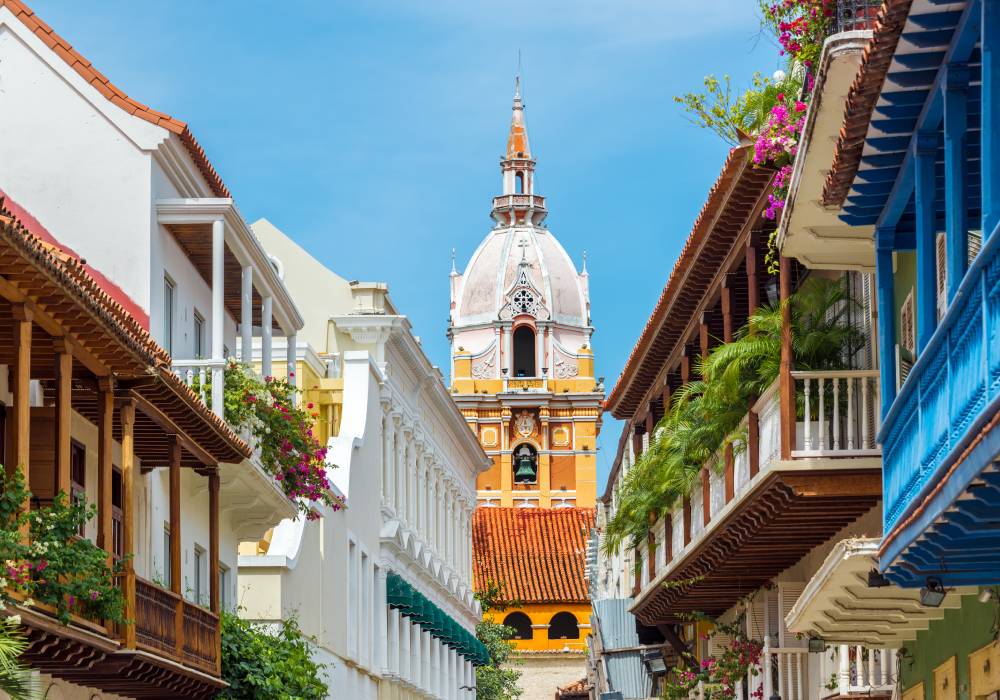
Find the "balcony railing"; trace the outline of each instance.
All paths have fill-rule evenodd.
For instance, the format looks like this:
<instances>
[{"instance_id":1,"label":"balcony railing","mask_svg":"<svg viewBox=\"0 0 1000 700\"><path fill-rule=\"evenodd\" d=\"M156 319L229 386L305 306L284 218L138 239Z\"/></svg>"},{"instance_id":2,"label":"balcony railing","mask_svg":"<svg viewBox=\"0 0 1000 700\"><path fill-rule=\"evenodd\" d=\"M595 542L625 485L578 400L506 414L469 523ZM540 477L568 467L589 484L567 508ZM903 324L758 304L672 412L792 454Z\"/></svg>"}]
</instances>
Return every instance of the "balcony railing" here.
<instances>
[{"instance_id":1,"label":"balcony railing","mask_svg":"<svg viewBox=\"0 0 1000 700\"><path fill-rule=\"evenodd\" d=\"M212 391L213 377L221 378L226 365L226 360L195 359L193 360L174 360L172 364L173 372L190 388L197 394L203 403L214 408Z\"/></svg>"},{"instance_id":2,"label":"balcony railing","mask_svg":"<svg viewBox=\"0 0 1000 700\"><path fill-rule=\"evenodd\" d=\"M790 460L867 458L880 456L880 449L876 442L879 426L878 417L879 395L877 370L840 370L836 371L793 371L792 378L795 389L794 398L798 415L795 428L795 449L791 449ZM695 488L683 509L679 504L669 516L671 524L670 548L661 555L657 571L682 557L729 507L732 501L738 501L770 471L786 464L781 458L782 415L779 382L775 382L750 409L756 424L756 449L750 454L755 440L748 440L747 445L732 452L732 499L727 500L727 475L717 467L725 459L721 452L710 459L707 488ZM740 430L749 432L751 424L748 416ZM685 520L689 522L689 539L685 544ZM664 527L658 523L654 531Z\"/></svg>"},{"instance_id":3,"label":"balcony railing","mask_svg":"<svg viewBox=\"0 0 1000 700\"><path fill-rule=\"evenodd\" d=\"M137 647L214 675L219 674L219 619L217 615L185 599L179 595L138 577L136 581L135 630Z\"/></svg>"},{"instance_id":4,"label":"balcony railing","mask_svg":"<svg viewBox=\"0 0 1000 700\"><path fill-rule=\"evenodd\" d=\"M545 210L545 200L544 196L525 194L513 194L494 197L493 204L493 209L522 208L531 208L541 210Z\"/></svg>"},{"instance_id":5,"label":"balcony railing","mask_svg":"<svg viewBox=\"0 0 1000 700\"><path fill-rule=\"evenodd\" d=\"M856 695L891 694L895 686L896 674L896 650L882 648L871 648L860 645L832 645L829 650L823 653L820 664L820 683L828 695Z\"/></svg>"},{"instance_id":6,"label":"balcony railing","mask_svg":"<svg viewBox=\"0 0 1000 700\"><path fill-rule=\"evenodd\" d=\"M993 410L1000 391L1000 264L1000 234L994 231L971 264L943 318L908 374L886 417L880 438L883 446L884 510L884 533L890 533L912 502L936 475L947 456L966 441L988 410Z\"/></svg>"},{"instance_id":7,"label":"balcony railing","mask_svg":"<svg viewBox=\"0 0 1000 700\"><path fill-rule=\"evenodd\" d=\"M878 393L878 370L846 370L842 371L793 371L797 401L801 404L803 419L797 426L797 444L792 457L843 457L876 455L880 453L875 441L879 426L878 417L880 401Z\"/></svg>"}]
</instances>

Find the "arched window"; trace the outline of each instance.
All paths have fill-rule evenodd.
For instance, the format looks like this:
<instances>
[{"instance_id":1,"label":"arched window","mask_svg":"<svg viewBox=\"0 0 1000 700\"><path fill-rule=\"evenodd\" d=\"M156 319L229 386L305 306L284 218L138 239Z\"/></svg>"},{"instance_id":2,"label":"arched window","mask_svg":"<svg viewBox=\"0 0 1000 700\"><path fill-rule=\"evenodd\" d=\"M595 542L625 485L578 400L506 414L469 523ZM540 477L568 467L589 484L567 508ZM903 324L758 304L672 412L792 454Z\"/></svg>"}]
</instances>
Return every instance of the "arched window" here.
<instances>
[{"instance_id":1,"label":"arched window","mask_svg":"<svg viewBox=\"0 0 1000 700\"><path fill-rule=\"evenodd\" d=\"M577 619L572 613L563 611L554 615L550 621L548 631L548 637L550 640L557 639L580 639L580 634Z\"/></svg>"},{"instance_id":2,"label":"arched window","mask_svg":"<svg viewBox=\"0 0 1000 700\"><path fill-rule=\"evenodd\" d=\"M515 632L513 639L518 640L531 640L533 635L530 618L524 612L514 612L507 615L503 621L503 625L514 628Z\"/></svg>"},{"instance_id":3,"label":"arched window","mask_svg":"<svg viewBox=\"0 0 1000 700\"><path fill-rule=\"evenodd\" d=\"M535 334L531 327L521 326L513 331L513 377L536 377L535 360Z\"/></svg>"},{"instance_id":4,"label":"arched window","mask_svg":"<svg viewBox=\"0 0 1000 700\"><path fill-rule=\"evenodd\" d=\"M528 444L522 444L514 449L512 459L512 467L514 471L513 479L515 483L537 483L538 466L537 453L534 447Z\"/></svg>"},{"instance_id":5,"label":"arched window","mask_svg":"<svg viewBox=\"0 0 1000 700\"><path fill-rule=\"evenodd\" d=\"M517 171L515 175L515 194L523 194L525 190L524 185L525 181L523 172Z\"/></svg>"}]
</instances>

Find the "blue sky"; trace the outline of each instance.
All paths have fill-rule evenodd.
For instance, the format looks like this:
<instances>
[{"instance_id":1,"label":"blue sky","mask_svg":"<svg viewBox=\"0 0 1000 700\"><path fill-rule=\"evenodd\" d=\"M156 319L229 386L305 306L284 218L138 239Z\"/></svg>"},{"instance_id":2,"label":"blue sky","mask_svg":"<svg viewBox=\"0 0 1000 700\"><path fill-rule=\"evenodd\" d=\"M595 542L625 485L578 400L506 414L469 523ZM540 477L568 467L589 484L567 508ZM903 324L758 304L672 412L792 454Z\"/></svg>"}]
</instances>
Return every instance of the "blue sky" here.
<instances>
[{"instance_id":1,"label":"blue sky","mask_svg":"<svg viewBox=\"0 0 1000 700\"><path fill-rule=\"evenodd\" d=\"M433 362L447 369L448 271L453 247L461 269L490 227L489 206L500 185L498 161L505 143L518 49L522 53L524 96L530 141L538 162L536 191L549 199L549 226L578 263L587 250L598 370L611 388L650 312L727 150L718 138L687 123L672 97L700 86L703 75L729 73L742 85L755 69L769 73L778 67L777 51L760 34L756 0L508 0L374 0L319 2L72 0L28 0L34 10L133 98L188 122L250 222L265 215L336 272L349 279L387 281L397 306L409 316ZM602 437L598 479L602 490L619 435L619 424L607 419Z\"/></svg>"}]
</instances>

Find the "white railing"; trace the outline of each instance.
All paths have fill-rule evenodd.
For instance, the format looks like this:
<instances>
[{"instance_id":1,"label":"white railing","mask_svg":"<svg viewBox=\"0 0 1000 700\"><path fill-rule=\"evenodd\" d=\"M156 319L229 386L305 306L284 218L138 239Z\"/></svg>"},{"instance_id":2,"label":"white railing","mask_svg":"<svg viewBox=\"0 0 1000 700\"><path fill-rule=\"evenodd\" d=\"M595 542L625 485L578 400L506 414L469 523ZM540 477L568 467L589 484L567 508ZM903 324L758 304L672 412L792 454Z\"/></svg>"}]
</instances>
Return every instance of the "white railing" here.
<instances>
[{"instance_id":1,"label":"white railing","mask_svg":"<svg viewBox=\"0 0 1000 700\"><path fill-rule=\"evenodd\" d=\"M226 360L197 359L199 360L174 360L172 364L172 370L183 382L197 394L203 403L210 406L217 415L222 415L224 407L224 392L212 393L212 386L224 386L224 369L226 364Z\"/></svg>"},{"instance_id":2,"label":"white railing","mask_svg":"<svg viewBox=\"0 0 1000 700\"><path fill-rule=\"evenodd\" d=\"M796 445L792 457L828 456L833 457L875 456L881 453L874 440L879 428L879 403L878 370L844 370L840 371L792 371L797 401L801 407L803 419L796 427Z\"/></svg>"},{"instance_id":3,"label":"white railing","mask_svg":"<svg viewBox=\"0 0 1000 700\"><path fill-rule=\"evenodd\" d=\"M758 415L758 469L762 471L772 462L778 460L781 455L781 417L779 387L777 380L766 390L753 407L753 411Z\"/></svg>"},{"instance_id":4,"label":"white railing","mask_svg":"<svg viewBox=\"0 0 1000 700\"><path fill-rule=\"evenodd\" d=\"M808 650L804 648L790 648L772 647L765 641L762 657L763 697L770 698L776 694L784 700L808 700Z\"/></svg>"},{"instance_id":5,"label":"white railing","mask_svg":"<svg viewBox=\"0 0 1000 700\"><path fill-rule=\"evenodd\" d=\"M683 513L683 509L678 509L666 517L672 517L672 543L671 552L674 559L678 558L684 549L684 536Z\"/></svg>"},{"instance_id":6,"label":"white railing","mask_svg":"<svg viewBox=\"0 0 1000 700\"><path fill-rule=\"evenodd\" d=\"M711 470L709 483L710 487L710 517L713 518L725 507L726 503L725 483L726 477L725 473Z\"/></svg>"},{"instance_id":7,"label":"white railing","mask_svg":"<svg viewBox=\"0 0 1000 700\"><path fill-rule=\"evenodd\" d=\"M704 501L702 491L699 483L691 494L690 499L690 534L692 543L705 530L704 515Z\"/></svg>"},{"instance_id":8,"label":"white railing","mask_svg":"<svg viewBox=\"0 0 1000 700\"><path fill-rule=\"evenodd\" d=\"M820 667L820 684L825 695L845 695L852 694L869 695L873 693L891 693L895 685L896 675L896 651L891 649L865 647L861 645L840 644L831 646L822 656Z\"/></svg>"}]
</instances>

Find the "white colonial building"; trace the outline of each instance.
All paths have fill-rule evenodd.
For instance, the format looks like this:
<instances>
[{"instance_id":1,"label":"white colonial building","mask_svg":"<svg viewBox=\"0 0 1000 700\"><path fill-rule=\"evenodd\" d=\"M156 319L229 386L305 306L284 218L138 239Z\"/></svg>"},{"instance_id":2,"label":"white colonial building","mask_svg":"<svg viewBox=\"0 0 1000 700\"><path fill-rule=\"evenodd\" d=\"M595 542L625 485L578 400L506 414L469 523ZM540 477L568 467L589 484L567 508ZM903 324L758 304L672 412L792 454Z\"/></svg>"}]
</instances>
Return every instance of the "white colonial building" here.
<instances>
[{"instance_id":1,"label":"white colonial building","mask_svg":"<svg viewBox=\"0 0 1000 700\"><path fill-rule=\"evenodd\" d=\"M173 373L196 386L221 385L226 358L251 349L254 337L261 338L269 362L273 336L293 338L303 322L275 268L235 206L234 200L186 124L130 98L21 2L0 1L0 194L34 233L62 259L74 261L170 355ZM235 605L238 542L259 537L297 508L261 466L257 455L223 464L199 448L199 435L178 433L174 438L179 448L161 460L143 460L130 503L114 490L115 509L135 509L133 565L140 587L139 601L161 611L179 609L184 600L217 608ZM73 447L72 489L94 501L105 478L97 472L101 450L82 427ZM112 372L100 389L111 407L131 400L137 385L118 382ZM59 681L49 697L100 698L102 694ZM218 649L206 649L200 667L212 668L204 682L218 686ZM199 392L217 420L223 413L223 392ZM184 664L188 654L182 637L168 642ZM112 459L117 476L123 461L116 431ZM204 631L217 640L218 617L204 620ZM42 393L36 393L33 408L45 408ZM215 487L206 475L219 478L221 493ZM184 608L185 620L200 613ZM85 419L78 411L74 425ZM218 513L217 527L209 513Z\"/></svg>"},{"instance_id":2,"label":"white colonial building","mask_svg":"<svg viewBox=\"0 0 1000 700\"><path fill-rule=\"evenodd\" d=\"M334 274L267 221L259 221L252 228L276 262L307 320L297 345L298 369L308 400L316 407L322 434L327 435L332 479L345 503L341 511L326 510L318 522L286 520L264 541L244 547L239 570L240 599L248 618L271 622L294 613L305 631L317 639L317 657L329 666L330 697L395 699L425 697L453 700L473 698L478 648L471 640L482 612L472 592L471 517L475 502L475 480L490 463L446 390L439 370L428 362L406 318L396 311L385 284L348 282Z\"/></svg>"}]
</instances>

